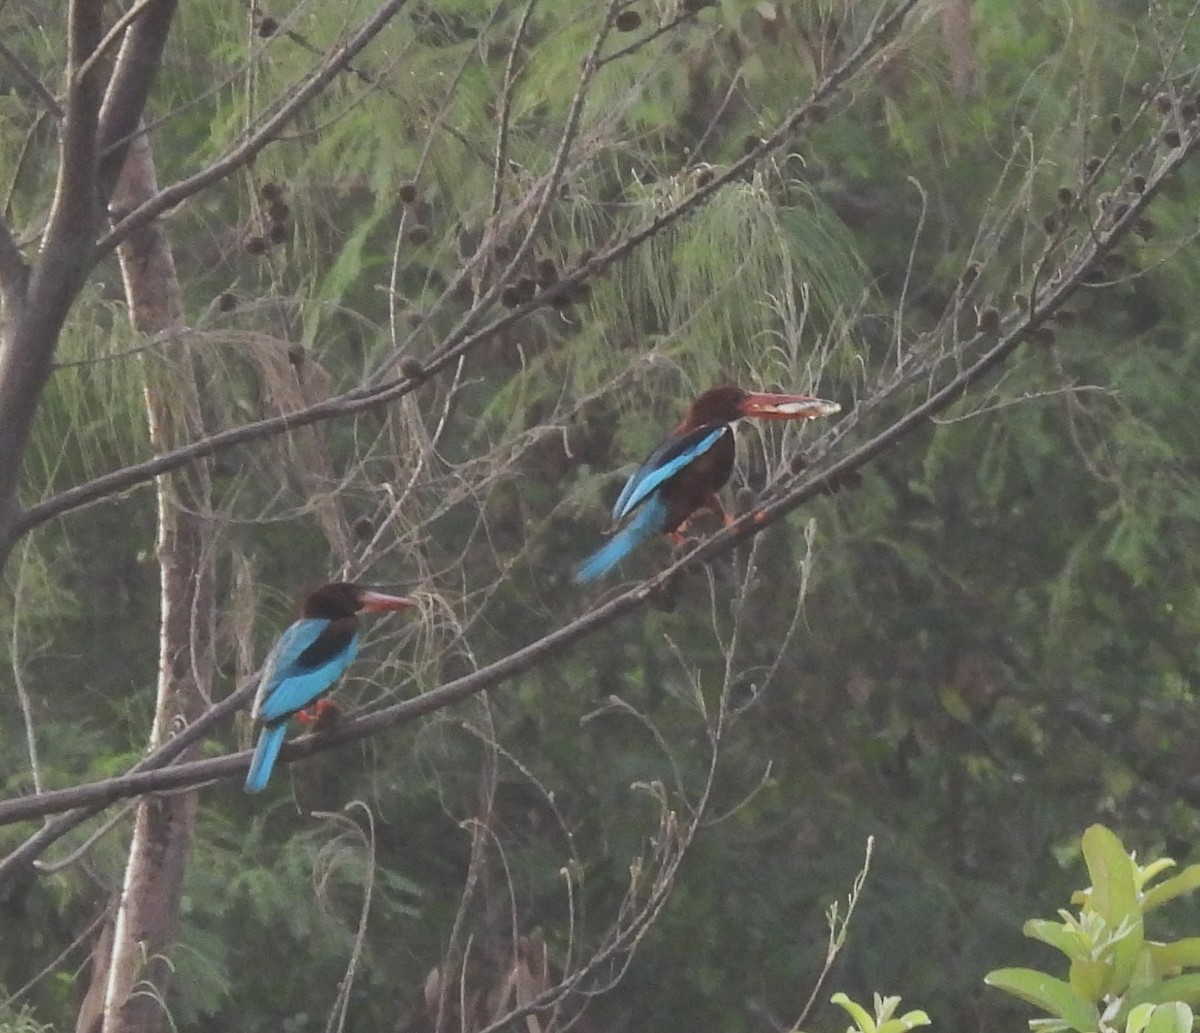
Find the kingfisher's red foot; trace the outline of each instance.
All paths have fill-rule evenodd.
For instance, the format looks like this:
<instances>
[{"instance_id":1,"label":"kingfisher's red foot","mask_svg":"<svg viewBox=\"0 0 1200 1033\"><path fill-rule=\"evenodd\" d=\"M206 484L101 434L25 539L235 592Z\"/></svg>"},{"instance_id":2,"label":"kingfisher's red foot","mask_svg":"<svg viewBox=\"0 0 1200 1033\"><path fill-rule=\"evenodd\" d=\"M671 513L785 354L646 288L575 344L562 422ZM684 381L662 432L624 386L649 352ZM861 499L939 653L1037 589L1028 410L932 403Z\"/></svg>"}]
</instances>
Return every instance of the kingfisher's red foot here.
<instances>
[{"instance_id":1,"label":"kingfisher's red foot","mask_svg":"<svg viewBox=\"0 0 1200 1033\"><path fill-rule=\"evenodd\" d=\"M754 524L759 525L765 521L767 515L765 511L759 510L753 514L752 521Z\"/></svg>"},{"instance_id":2,"label":"kingfisher's red foot","mask_svg":"<svg viewBox=\"0 0 1200 1033\"><path fill-rule=\"evenodd\" d=\"M342 714L342 707L333 699L326 698L318 701L311 707L297 712L296 717L299 723L313 732L326 730L336 724Z\"/></svg>"},{"instance_id":3,"label":"kingfisher's red foot","mask_svg":"<svg viewBox=\"0 0 1200 1033\"><path fill-rule=\"evenodd\" d=\"M683 545L694 539L687 532L689 521L686 519L673 530L668 532L668 536L674 545Z\"/></svg>"}]
</instances>

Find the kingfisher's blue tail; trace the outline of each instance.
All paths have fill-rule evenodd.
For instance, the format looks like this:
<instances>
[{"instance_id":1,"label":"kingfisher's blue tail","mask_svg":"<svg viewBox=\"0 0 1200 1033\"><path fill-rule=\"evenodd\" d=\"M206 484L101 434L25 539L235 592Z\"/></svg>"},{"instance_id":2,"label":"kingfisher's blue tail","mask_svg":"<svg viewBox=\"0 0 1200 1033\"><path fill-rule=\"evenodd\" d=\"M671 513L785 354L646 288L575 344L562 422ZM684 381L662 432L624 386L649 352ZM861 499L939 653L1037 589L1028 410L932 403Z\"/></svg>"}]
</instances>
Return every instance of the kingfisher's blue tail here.
<instances>
[{"instance_id":1,"label":"kingfisher's blue tail","mask_svg":"<svg viewBox=\"0 0 1200 1033\"><path fill-rule=\"evenodd\" d=\"M576 583L585 584L600 578L641 543L661 532L665 526L667 515L666 506L659 495L655 494L642 505L631 522L580 566L575 575Z\"/></svg>"},{"instance_id":2,"label":"kingfisher's blue tail","mask_svg":"<svg viewBox=\"0 0 1200 1033\"><path fill-rule=\"evenodd\" d=\"M248 793L259 793L266 787L286 735L286 720L277 724L264 727L260 734L243 789Z\"/></svg>"}]
</instances>

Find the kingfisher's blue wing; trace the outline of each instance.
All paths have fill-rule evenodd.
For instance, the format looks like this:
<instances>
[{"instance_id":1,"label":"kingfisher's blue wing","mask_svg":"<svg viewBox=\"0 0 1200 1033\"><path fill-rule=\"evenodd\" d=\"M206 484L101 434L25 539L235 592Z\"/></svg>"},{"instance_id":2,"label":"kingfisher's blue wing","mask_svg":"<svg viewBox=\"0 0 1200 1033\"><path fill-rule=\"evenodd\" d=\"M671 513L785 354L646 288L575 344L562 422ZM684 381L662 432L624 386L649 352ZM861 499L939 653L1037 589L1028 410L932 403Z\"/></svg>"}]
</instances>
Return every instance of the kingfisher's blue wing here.
<instances>
[{"instance_id":1,"label":"kingfisher's blue wing","mask_svg":"<svg viewBox=\"0 0 1200 1033\"><path fill-rule=\"evenodd\" d=\"M359 643L352 624L338 628L339 623L323 619L307 618L296 621L286 629L265 662L251 717L268 723L279 721L308 706L337 680L356 655Z\"/></svg>"},{"instance_id":2,"label":"kingfisher's blue wing","mask_svg":"<svg viewBox=\"0 0 1200 1033\"><path fill-rule=\"evenodd\" d=\"M668 517L667 505L661 496L652 496L638 511L625 527L580 566L575 575L576 583L587 584L602 576L641 543L662 532Z\"/></svg>"},{"instance_id":3,"label":"kingfisher's blue wing","mask_svg":"<svg viewBox=\"0 0 1200 1033\"><path fill-rule=\"evenodd\" d=\"M722 424L717 426L705 426L683 435L673 436L665 441L628 480L614 506L613 513L614 520L621 520L645 500L651 493L668 479L711 448L725 433L733 433L730 425Z\"/></svg>"}]
</instances>

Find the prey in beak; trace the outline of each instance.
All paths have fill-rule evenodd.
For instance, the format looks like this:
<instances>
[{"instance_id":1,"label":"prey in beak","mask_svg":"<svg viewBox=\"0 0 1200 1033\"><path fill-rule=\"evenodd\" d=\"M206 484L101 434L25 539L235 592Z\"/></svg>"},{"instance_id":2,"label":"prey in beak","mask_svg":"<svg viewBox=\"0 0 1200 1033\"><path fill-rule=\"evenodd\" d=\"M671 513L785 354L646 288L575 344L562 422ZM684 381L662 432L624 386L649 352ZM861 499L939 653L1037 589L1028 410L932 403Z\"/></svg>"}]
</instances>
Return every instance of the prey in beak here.
<instances>
[{"instance_id":1,"label":"prey in beak","mask_svg":"<svg viewBox=\"0 0 1200 1033\"><path fill-rule=\"evenodd\" d=\"M743 416L747 417L771 420L809 420L836 414L842 409L839 403L809 396L762 393L747 393L741 403L740 409Z\"/></svg>"}]
</instances>

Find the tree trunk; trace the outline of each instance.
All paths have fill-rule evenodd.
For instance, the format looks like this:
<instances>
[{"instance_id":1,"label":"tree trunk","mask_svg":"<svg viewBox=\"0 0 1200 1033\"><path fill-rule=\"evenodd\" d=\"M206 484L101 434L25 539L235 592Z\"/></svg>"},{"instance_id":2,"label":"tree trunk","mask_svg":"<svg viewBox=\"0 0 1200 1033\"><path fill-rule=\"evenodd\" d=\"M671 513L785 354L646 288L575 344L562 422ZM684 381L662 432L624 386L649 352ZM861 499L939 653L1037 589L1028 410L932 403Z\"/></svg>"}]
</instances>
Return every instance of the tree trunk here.
<instances>
[{"instance_id":1,"label":"tree trunk","mask_svg":"<svg viewBox=\"0 0 1200 1033\"><path fill-rule=\"evenodd\" d=\"M198 802L196 791L147 798L139 804L119 908L104 997L103 1033L155 1032L165 1027L165 997L171 947L177 931L180 898ZM157 480L158 531L157 540L161 591L159 680L150 748L159 746L176 728L195 719L203 709L212 671L213 579L210 470L203 462ZM157 453L203 436L198 380L184 324L181 293L171 250L159 223L131 235L118 251L132 323L141 334L163 336L162 347L145 353L144 388L152 444ZM155 173L148 141L140 136L130 147L112 202L114 210L128 210L156 191ZM183 761L198 756L198 745L181 756Z\"/></svg>"}]
</instances>

